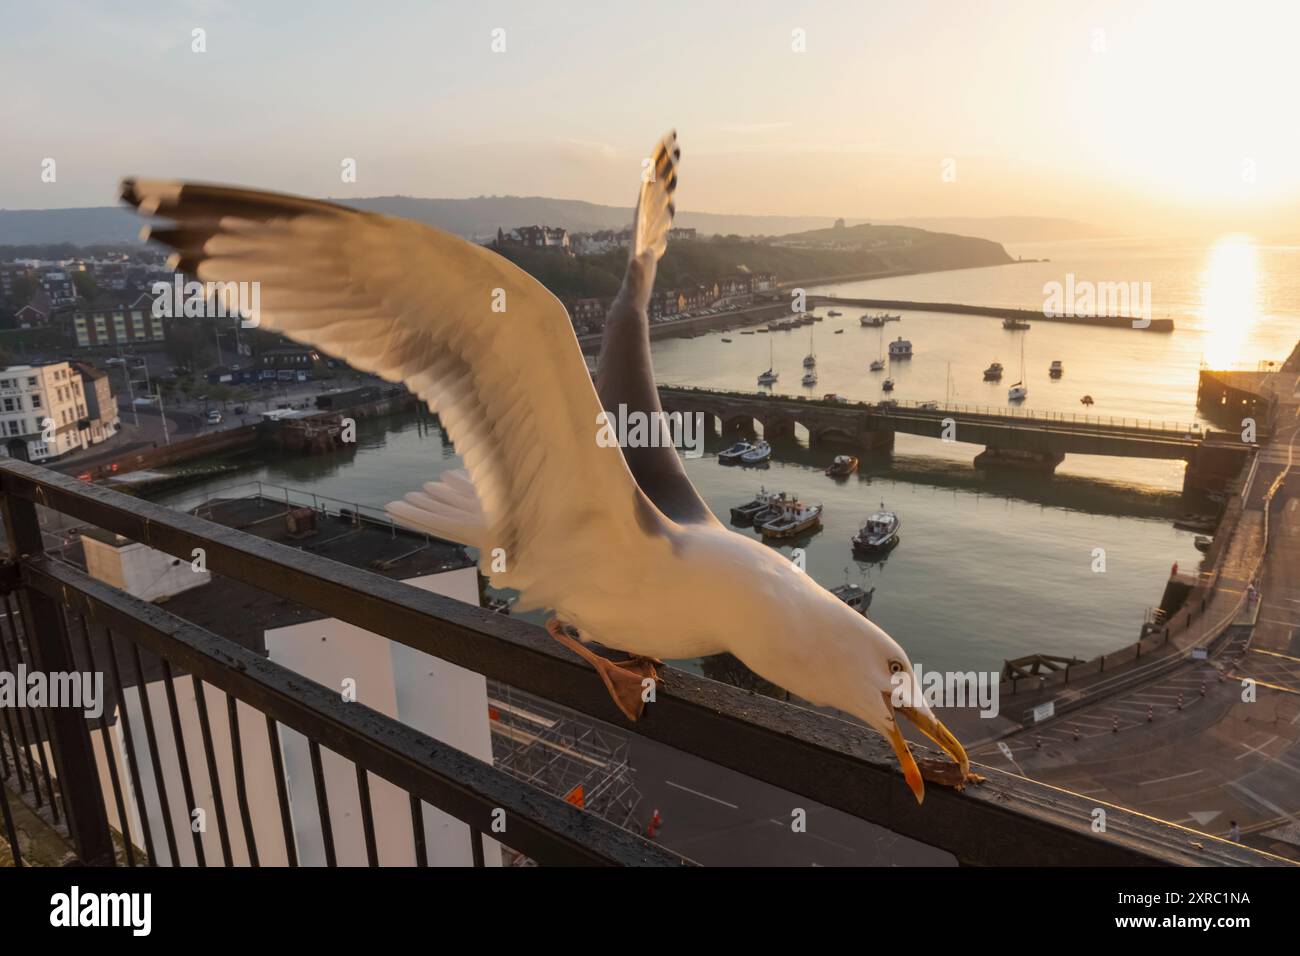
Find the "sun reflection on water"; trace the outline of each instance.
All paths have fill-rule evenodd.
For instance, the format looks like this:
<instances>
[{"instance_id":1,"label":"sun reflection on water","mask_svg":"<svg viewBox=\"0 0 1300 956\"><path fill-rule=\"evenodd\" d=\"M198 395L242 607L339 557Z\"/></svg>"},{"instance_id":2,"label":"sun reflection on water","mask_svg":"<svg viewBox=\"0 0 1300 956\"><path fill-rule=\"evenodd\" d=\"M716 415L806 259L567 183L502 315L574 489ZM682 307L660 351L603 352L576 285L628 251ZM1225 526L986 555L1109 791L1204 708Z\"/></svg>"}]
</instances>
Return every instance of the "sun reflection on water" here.
<instances>
[{"instance_id":1,"label":"sun reflection on water","mask_svg":"<svg viewBox=\"0 0 1300 956\"><path fill-rule=\"evenodd\" d=\"M1220 238L1211 249L1200 282L1201 324L1204 331L1203 360L1215 367L1227 367L1242 360L1247 341L1260 317L1259 302L1258 252L1253 238L1241 234Z\"/></svg>"}]
</instances>

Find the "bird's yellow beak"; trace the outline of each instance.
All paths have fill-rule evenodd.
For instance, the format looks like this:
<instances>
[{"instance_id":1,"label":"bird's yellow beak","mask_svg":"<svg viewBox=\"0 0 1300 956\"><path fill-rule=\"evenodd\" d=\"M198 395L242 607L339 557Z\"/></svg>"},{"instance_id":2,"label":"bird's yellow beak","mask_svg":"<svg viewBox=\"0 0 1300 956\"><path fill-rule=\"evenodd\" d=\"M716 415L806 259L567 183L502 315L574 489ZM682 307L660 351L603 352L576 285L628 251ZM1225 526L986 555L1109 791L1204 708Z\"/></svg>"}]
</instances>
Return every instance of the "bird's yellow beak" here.
<instances>
[{"instance_id":1,"label":"bird's yellow beak","mask_svg":"<svg viewBox=\"0 0 1300 956\"><path fill-rule=\"evenodd\" d=\"M963 781L970 774L969 759L962 745L933 714L913 707L894 707L890 695L884 693L885 704L896 714L901 714L910 720L930 739L943 749L958 765ZM924 801L924 783L921 773L896 721L886 735L895 752L908 784L917 799L918 804Z\"/></svg>"}]
</instances>

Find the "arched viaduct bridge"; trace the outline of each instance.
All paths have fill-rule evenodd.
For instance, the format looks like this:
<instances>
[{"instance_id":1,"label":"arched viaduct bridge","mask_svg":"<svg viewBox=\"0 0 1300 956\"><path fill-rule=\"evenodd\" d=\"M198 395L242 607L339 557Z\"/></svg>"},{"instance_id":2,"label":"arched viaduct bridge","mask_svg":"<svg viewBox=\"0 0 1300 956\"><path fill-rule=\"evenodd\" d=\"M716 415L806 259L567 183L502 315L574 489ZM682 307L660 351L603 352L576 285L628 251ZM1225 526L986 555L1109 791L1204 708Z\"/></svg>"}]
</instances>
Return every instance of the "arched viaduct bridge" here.
<instances>
[{"instance_id":1,"label":"arched viaduct bridge","mask_svg":"<svg viewBox=\"0 0 1300 956\"><path fill-rule=\"evenodd\" d=\"M1239 435L1212 432L1190 424L979 406L908 402L861 402L668 386L660 386L659 393L665 412L704 413L724 435L754 434L756 421L768 439L794 436L796 425L805 428L812 443L830 442L867 450L889 450L896 432L982 445L987 449L976 460L977 466L1002 465L1052 472L1066 454L1184 460L1189 463L1187 486L1217 490L1225 479L1237 474L1252 446L1242 442Z\"/></svg>"}]
</instances>

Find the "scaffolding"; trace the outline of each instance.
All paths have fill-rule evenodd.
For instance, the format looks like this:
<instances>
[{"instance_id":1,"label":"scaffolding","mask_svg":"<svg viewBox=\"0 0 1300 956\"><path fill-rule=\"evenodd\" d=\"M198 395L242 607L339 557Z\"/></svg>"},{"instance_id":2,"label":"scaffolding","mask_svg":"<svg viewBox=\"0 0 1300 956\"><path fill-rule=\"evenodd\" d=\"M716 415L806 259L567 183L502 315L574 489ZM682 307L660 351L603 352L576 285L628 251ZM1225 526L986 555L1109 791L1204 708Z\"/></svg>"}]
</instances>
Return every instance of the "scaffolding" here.
<instances>
[{"instance_id":1,"label":"scaffolding","mask_svg":"<svg viewBox=\"0 0 1300 956\"><path fill-rule=\"evenodd\" d=\"M497 767L526 782L625 829L639 832L643 829L635 814L641 798L632 780L629 739L559 705L489 679L488 690L494 760Z\"/></svg>"}]
</instances>

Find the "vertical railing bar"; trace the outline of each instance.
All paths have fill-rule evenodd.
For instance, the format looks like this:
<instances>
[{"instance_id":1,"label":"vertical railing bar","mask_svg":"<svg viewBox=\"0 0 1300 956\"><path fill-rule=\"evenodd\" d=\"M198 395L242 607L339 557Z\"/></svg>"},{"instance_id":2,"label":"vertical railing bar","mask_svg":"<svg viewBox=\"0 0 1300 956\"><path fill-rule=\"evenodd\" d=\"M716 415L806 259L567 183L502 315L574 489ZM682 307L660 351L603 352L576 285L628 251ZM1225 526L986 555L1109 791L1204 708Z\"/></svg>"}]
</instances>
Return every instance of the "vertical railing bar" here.
<instances>
[{"instance_id":1,"label":"vertical railing bar","mask_svg":"<svg viewBox=\"0 0 1300 956\"><path fill-rule=\"evenodd\" d=\"M412 821L414 849L417 867L423 868L428 866L427 851L421 801L412 793L409 797Z\"/></svg>"},{"instance_id":2,"label":"vertical railing bar","mask_svg":"<svg viewBox=\"0 0 1300 956\"><path fill-rule=\"evenodd\" d=\"M470 827L471 843L471 848L474 867L479 868L485 867L485 861L482 840L482 833L476 828Z\"/></svg>"},{"instance_id":3,"label":"vertical railing bar","mask_svg":"<svg viewBox=\"0 0 1300 956\"><path fill-rule=\"evenodd\" d=\"M170 865L179 866L180 862L168 797L157 743L157 734L139 649L135 643L131 641L130 646L136 671L137 689L144 718L148 748L155 785L163 820L166 839L169 852ZM142 813L146 812L142 803Z\"/></svg>"},{"instance_id":4,"label":"vertical railing bar","mask_svg":"<svg viewBox=\"0 0 1300 956\"><path fill-rule=\"evenodd\" d=\"M213 793L214 807L217 817L219 838L225 866L230 868L234 865L225 811L223 795L214 751L203 683L197 676L191 675L196 697L196 703L207 768Z\"/></svg>"},{"instance_id":5,"label":"vertical railing bar","mask_svg":"<svg viewBox=\"0 0 1300 956\"><path fill-rule=\"evenodd\" d=\"M46 750L47 746L54 746L42 708L30 708L29 717L38 760L43 777L53 821L58 824L60 817L59 805L61 798L55 791L53 776L50 772ZM5 598L9 604L15 646L19 662L27 664L36 670L45 670L37 659L29 636L24 633L21 639L13 614L13 605L8 594ZM25 629L30 616L26 615L23 619ZM20 721L22 711L28 708L20 708Z\"/></svg>"},{"instance_id":6,"label":"vertical railing bar","mask_svg":"<svg viewBox=\"0 0 1300 956\"><path fill-rule=\"evenodd\" d=\"M8 788L0 780L0 817L3 821L5 838L10 847L14 868L22 868L24 864L18 834L9 803L9 797Z\"/></svg>"},{"instance_id":7,"label":"vertical railing bar","mask_svg":"<svg viewBox=\"0 0 1300 956\"><path fill-rule=\"evenodd\" d=\"M297 856L282 755L275 721L270 715L266 715L266 722L274 775L285 843L286 854L289 866L295 867L299 865Z\"/></svg>"},{"instance_id":8,"label":"vertical railing bar","mask_svg":"<svg viewBox=\"0 0 1300 956\"><path fill-rule=\"evenodd\" d=\"M105 627L105 636L109 659L109 671L118 703L127 759L145 841L145 849L151 865L156 865L156 857L133 736L117 659L117 654L110 629Z\"/></svg>"},{"instance_id":9,"label":"vertical railing bar","mask_svg":"<svg viewBox=\"0 0 1300 956\"><path fill-rule=\"evenodd\" d=\"M313 740L309 740L309 748L321 830L327 867L337 866L328 801L319 744Z\"/></svg>"},{"instance_id":10,"label":"vertical railing bar","mask_svg":"<svg viewBox=\"0 0 1300 956\"><path fill-rule=\"evenodd\" d=\"M7 779L10 774L10 761L8 752L10 747L9 738L9 734L4 732L3 726L0 726L0 779ZM14 760L17 761L17 752L15 749L14 754Z\"/></svg>"},{"instance_id":11,"label":"vertical railing bar","mask_svg":"<svg viewBox=\"0 0 1300 956\"><path fill-rule=\"evenodd\" d=\"M188 759L175 691L172 668L169 661L165 657L159 656L165 691L181 777L183 794L186 802L186 818L191 821L190 830L198 867L203 867L207 865L203 846L202 833L192 825L194 809L197 809L189 766Z\"/></svg>"},{"instance_id":12,"label":"vertical railing bar","mask_svg":"<svg viewBox=\"0 0 1300 956\"><path fill-rule=\"evenodd\" d=\"M356 769L358 792L360 802L368 865L375 868L379 865L371 799L366 770L359 765L355 765Z\"/></svg>"},{"instance_id":13,"label":"vertical railing bar","mask_svg":"<svg viewBox=\"0 0 1300 956\"><path fill-rule=\"evenodd\" d=\"M259 864L254 830L252 824L247 795L240 728L236 701L234 697L227 693L226 698L232 748L232 759L234 770L237 802L239 807L245 842L250 866L258 868Z\"/></svg>"},{"instance_id":14,"label":"vertical railing bar","mask_svg":"<svg viewBox=\"0 0 1300 956\"><path fill-rule=\"evenodd\" d=\"M107 765L122 837L127 865L131 867L136 866L133 841L125 808L125 803L117 766L117 758L106 714L101 714L100 723L100 732L105 752L105 758ZM80 614L81 634L89 672L95 674L98 670L95 661L87 618ZM123 707L121 719L126 719Z\"/></svg>"},{"instance_id":15,"label":"vertical railing bar","mask_svg":"<svg viewBox=\"0 0 1300 956\"><path fill-rule=\"evenodd\" d=\"M20 791L27 789L19 757L20 753L27 762L38 806L40 805L40 795L36 788L35 772L27 738L26 727L17 708L2 708L7 722L10 726L9 737L14 753L14 760ZM0 630L0 665L7 673L16 673L9 657L3 630ZM10 614L8 616L10 629L16 627ZM14 640L15 652L18 646Z\"/></svg>"}]
</instances>

